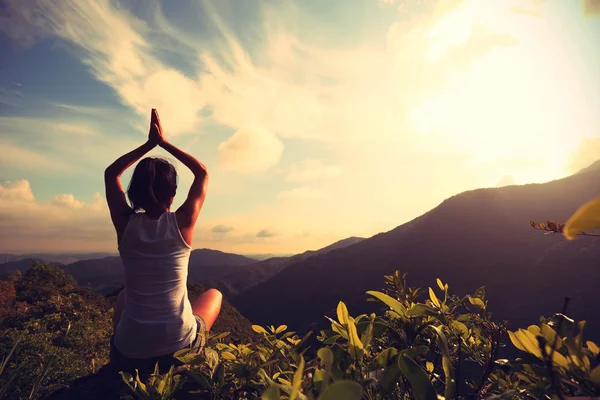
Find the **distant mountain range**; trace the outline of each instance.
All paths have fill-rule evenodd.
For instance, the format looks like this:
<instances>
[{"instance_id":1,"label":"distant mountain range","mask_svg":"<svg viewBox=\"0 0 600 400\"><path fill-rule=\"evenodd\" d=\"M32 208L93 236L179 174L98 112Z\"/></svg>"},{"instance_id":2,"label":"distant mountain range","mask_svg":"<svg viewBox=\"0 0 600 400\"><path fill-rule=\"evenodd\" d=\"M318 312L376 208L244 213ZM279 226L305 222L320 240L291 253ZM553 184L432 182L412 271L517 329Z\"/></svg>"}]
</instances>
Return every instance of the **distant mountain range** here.
<instances>
[{"instance_id":1,"label":"distant mountain range","mask_svg":"<svg viewBox=\"0 0 600 400\"><path fill-rule=\"evenodd\" d=\"M344 239L318 250L311 250L289 257L275 257L246 266L242 269L236 269L219 277L216 276L204 281L206 285L217 288L223 292L227 297L235 296L254 286L271 278L290 265L320 254L325 254L331 251L349 246L358 243L365 238L351 237Z\"/></svg>"},{"instance_id":2,"label":"distant mountain range","mask_svg":"<svg viewBox=\"0 0 600 400\"><path fill-rule=\"evenodd\" d=\"M93 252L89 253L31 253L18 255L14 254L0 254L0 264L27 259L33 259L40 260L44 262L50 262L64 264L70 264L80 260L99 259L118 255L117 253L103 252Z\"/></svg>"},{"instance_id":3,"label":"distant mountain range","mask_svg":"<svg viewBox=\"0 0 600 400\"><path fill-rule=\"evenodd\" d=\"M117 255L103 258L81 260L67 264L56 262L49 263L59 266L72 276L80 285L88 285L97 292L108 293L122 286L124 281L124 274L121 260ZM229 253L207 249L198 249L191 252L189 270L189 282L202 282L208 279L230 273L239 267L256 263L255 259ZM47 262L48 258L44 259L32 257L0 264L0 278L5 277L10 271L17 270L24 272L36 261Z\"/></svg>"},{"instance_id":4,"label":"distant mountain range","mask_svg":"<svg viewBox=\"0 0 600 400\"><path fill-rule=\"evenodd\" d=\"M188 283L202 283L206 286L220 288L227 297L240 293L245 290L270 278L287 266L316 254L321 254L359 242L361 238L352 237L335 243L322 249L306 252L290 257L279 257L261 261L244 256L208 249L201 249L193 250L190 257ZM53 265L59 266L72 276L81 285L88 285L95 291L106 294L112 292L123 285L124 279L124 273L121 261L118 255L108 256L103 253L87 253L93 256L105 256L96 258L83 259L72 262L60 262L55 260L70 260L66 255L39 254L28 254L26 259L16 255L5 254L5 258L14 260L0 264L0 278L6 277L10 271L19 270L24 273L34 262L48 262ZM83 258L85 253L76 255ZM70 258L76 258L74 254L70 254Z\"/></svg>"},{"instance_id":5,"label":"distant mountain range","mask_svg":"<svg viewBox=\"0 0 600 400\"><path fill-rule=\"evenodd\" d=\"M600 280L600 238L581 237L574 241L566 241L562 235L546 235L529 227L529 220L544 222L548 219L565 222L580 205L600 195L600 162L572 176L547 183L474 190L451 197L429 212L390 231L345 247L294 262L279 273L233 298L232 302L242 314L255 323L265 325L285 323L295 330L308 329L314 322L323 327L324 315L331 315L340 299L347 303L352 316L374 309L373 303L367 303L366 290L378 290L384 286L383 276L397 269L408 274L408 284L415 287L436 287L434 280L438 277L449 284L451 292L462 295L486 285L490 309L495 319L509 319L512 327L538 323L540 315L551 315L560 310L565 296L570 296L572 300L567 314L577 319L587 319L586 331L600 334L600 298L597 287Z\"/></svg>"}]
</instances>

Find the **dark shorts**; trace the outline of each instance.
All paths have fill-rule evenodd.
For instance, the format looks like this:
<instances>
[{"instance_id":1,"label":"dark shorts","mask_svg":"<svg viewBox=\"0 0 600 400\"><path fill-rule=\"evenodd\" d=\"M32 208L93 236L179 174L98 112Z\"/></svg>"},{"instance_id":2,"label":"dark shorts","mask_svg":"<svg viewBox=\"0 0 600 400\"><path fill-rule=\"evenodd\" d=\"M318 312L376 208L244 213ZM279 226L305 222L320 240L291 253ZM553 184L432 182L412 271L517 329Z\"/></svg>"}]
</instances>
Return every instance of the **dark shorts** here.
<instances>
[{"instance_id":1,"label":"dark shorts","mask_svg":"<svg viewBox=\"0 0 600 400\"><path fill-rule=\"evenodd\" d=\"M140 373L153 371L156 364L158 361L161 373L167 372L171 365L181 365L181 362L174 358L172 353L150 358L138 359L128 358L120 353L114 344L114 333L110 339L110 361L117 369L133 373L135 373L135 369L139 369ZM205 346L207 333L206 324L202 317L195 315L197 325L196 338L189 346L185 347L197 352Z\"/></svg>"}]
</instances>

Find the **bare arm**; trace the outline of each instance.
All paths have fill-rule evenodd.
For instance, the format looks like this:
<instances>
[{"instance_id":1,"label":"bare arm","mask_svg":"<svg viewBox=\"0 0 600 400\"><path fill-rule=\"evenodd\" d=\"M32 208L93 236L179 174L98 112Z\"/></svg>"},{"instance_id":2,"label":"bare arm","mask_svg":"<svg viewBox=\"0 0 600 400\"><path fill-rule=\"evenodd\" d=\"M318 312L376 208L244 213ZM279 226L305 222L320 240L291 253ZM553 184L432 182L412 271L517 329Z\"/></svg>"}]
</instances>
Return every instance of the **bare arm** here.
<instances>
[{"instance_id":1,"label":"bare arm","mask_svg":"<svg viewBox=\"0 0 600 400\"><path fill-rule=\"evenodd\" d=\"M206 167L194 157L166 141L164 137L157 111L153 110L154 131L159 139L159 146L163 148L190 169L194 176L194 180L191 186L185 201L176 211L179 227L182 234L187 243L191 245L193 229L205 199L208 182L208 173Z\"/></svg>"},{"instance_id":2,"label":"bare arm","mask_svg":"<svg viewBox=\"0 0 600 400\"><path fill-rule=\"evenodd\" d=\"M185 202L181 205L177 211L178 214L184 214L186 218L182 218L185 227L189 227L193 228L205 199L208 182L208 173L206 167L194 157L171 144L165 141L159 145L175 157L187 167L191 170L194 175L194 179Z\"/></svg>"},{"instance_id":3,"label":"bare arm","mask_svg":"<svg viewBox=\"0 0 600 400\"><path fill-rule=\"evenodd\" d=\"M158 144L158 139L150 134L148 141L137 148L127 153L120 157L107 167L104 174L106 197L111 216L112 222L115 227L119 242L122 233L128 221L129 217L133 211L127 202L120 178L123 172Z\"/></svg>"},{"instance_id":4,"label":"bare arm","mask_svg":"<svg viewBox=\"0 0 600 400\"><path fill-rule=\"evenodd\" d=\"M117 232L118 240L119 240L130 216L133 211L126 201L126 197L122 186L120 178L123 172L157 145L147 142L119 158L106 168L104 175L106 197L113 224Z\"/></svg>"}]
</instances>

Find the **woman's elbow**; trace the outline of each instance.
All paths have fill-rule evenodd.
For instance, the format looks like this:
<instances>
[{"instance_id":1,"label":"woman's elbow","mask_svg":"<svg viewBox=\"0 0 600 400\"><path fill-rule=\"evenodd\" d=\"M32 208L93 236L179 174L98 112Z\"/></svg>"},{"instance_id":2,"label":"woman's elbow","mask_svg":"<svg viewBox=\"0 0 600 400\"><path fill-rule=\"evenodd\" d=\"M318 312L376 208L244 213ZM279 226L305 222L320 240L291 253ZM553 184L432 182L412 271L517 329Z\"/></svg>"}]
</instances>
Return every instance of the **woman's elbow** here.
<instances>
[{"instance_id":1,"label":"woman's elbow","mask_svg":"<svg viewBox=\"0 0 600 400\"><path fill-rule=\"evenodd\" d=\"M206 179L208 178L208 171L206 167L202 164L201 164L195 169L194 173L195 177Z\"/></svg>"}]
</instances>

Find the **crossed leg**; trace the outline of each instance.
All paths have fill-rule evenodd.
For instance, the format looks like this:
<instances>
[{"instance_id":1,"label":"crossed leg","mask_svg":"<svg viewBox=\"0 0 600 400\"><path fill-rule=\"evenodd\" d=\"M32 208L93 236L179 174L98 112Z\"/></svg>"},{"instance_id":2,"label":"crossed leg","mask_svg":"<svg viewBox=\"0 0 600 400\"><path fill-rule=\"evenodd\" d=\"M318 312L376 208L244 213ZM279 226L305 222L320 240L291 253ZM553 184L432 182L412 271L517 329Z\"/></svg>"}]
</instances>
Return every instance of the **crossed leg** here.
<instances>
[{"instance_id":1,"label":"crossed leg","mask_svg":"<svg viewBox=\"0 0 600 400\"><path fill-rule=\"evenodd\" d=\"M206 327L209 332L212 326L219 315L222 302L222 293L215 289L210 289L191 302L193 314L198 315L203 318L206 324ZM116 327L119 321L125 305L125 288L119 294L114 308L113 319L113 330L116 330Z\"/></svg>"}]
</instances>

